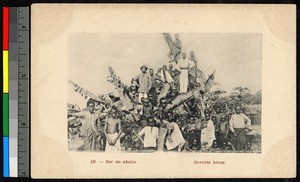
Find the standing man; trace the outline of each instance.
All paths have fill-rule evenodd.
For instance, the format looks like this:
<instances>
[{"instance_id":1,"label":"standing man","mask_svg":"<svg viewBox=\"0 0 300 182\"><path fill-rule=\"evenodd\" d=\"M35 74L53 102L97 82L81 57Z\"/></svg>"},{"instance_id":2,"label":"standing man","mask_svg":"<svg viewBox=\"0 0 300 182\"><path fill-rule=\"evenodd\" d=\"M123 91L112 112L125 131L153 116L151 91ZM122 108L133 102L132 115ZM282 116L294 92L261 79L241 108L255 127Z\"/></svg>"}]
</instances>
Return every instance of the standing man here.
<instances>
[{"instance_id":1,"label":"standing man","mask_svg":"<svg viewBox=\"0 0 300 182\"><path fill-rule=\"evenodd\" d=\"M251 120L243 113L241 113L241 108L240 106L236 106L235 109L235 114L232 115L230 120L229 123L229 127L231 131L232 131L234 135L233 140L233 144L235 148L235 150L239 151L243 150L246 142L246 133L245 129L249 127L251 124Z\"/></svg>"},{"instance_id":2,"label":"standing man","mask_svg":"<svg viewBox=\"0 0 300 182\"><path fill-rule=\"evenodd\" d=\"M151 69L149 69L149 71L151 82L151 88L149 92L150 95L151 93L151 97L152 96L155 103L153 104L156 105L157 103L157 96L156 85L157 75L154 75L154 71L151 67ZM149 98L149 95L148 96Z\"/></svg>"},{"instance_id":3,"label":"standing man","mask_svg":"<svg viewBox=\"0 0 300 182\"><path fill-rule=\"evenodd\" d=\"M158 128L154 126L155 121L154 120L151 116L149 119L148 117L148 126L144 127L138 134L139 138L142 142L144 146L144 149L149 150L156 150L157 148L158 130ZM144 139L140 138L144 135Z\"/></svg>"},{"instance_id":4,"label":"standing man","mask_svg":"<svg viewBox=\"0 0 300 182\"><path fill-rule=\"evenodd\" d=\"M178 62L178 66L180 70L179 87L179 93L185 93L187 92L188 84L188 72L190 65L189 61L186 57L186 53L184 52L182 52L182 60L181 58Z\"/></svg>"},{"instance_id":5,"label":"standing man","mask_svg":"<svg viewBox=\"0 0 300 182\"><path fill-rule=\"evenodd\" d=\"M176 32L175 36L175 40L173 42L173 51L171 50L168 55L168 56L171 60L171 62L176 60L177 56L180 55L181 51L182 44L180 38L179 40L179 36Z\"/></svg>"},{"instance_id":6,"label":"standing man","mask_svg":"<svg viewBox=\"0 0 300 182\"><path fill-rule=\"evenodd\" d=\"M164 121L167 128L167 133L165 145L166 145L166 148L168 151L177 148L177 151L180 152L184 149L185 141L185 140L178 125L174 120L175 120L171 111L170 111L167 113L168 117L168 121Z\"/></svg>"},{"instance_id":7,"label":"standing man","mask_svg":"<svg viewBox=\"0 0 300 182\"><path fill-rule=\"evenodd\" d=\"M147 72L148 67L144 65L140 68L140 69L142 73L138 75L135 79L138 83L139 85L138 93L139 91L139 103L141 103L141 99L144 98L148 98L148 96L147 96L152 86L152 84L150 76Z\"/></svg>"},{"instance_id":8,"label":"standing man","mask_svg":"<svg viewBox=\"0 0 300 182\"><path fill-rule=\"evenodd\" d=\"M94 101L90 99L87 103L87 109L82 111L78 113L71 113L71 117L67 119L69 120L67 121L71 121L75 119L80 119L80 121L82 125L80 129L80 135L84 137L84 143L82 147L79 147L83 149L81 150L88 151L95 151L97 148L97 144L100 140L101 134L97 127L97 124L99 116L99 112L97 110L95 113L95 103Z\"/></svg>"},{"instance_id":9,"label":"standing man","mask_svg":"<svg viewBox=\"0 0 300 182\"><path fill-rule=\"evenodd\" d=\"M111 108L111 112L110 115L105 121L104 132L106 137L106 141L105 152L120 152L121 150L120 138L122 133L121 125L121 121L118 117L117 110L114 106Z\"/></svg>"},{"instance_id":10,"label":"standing man","mask_svg":"<svg viewBox=\"0 0 300 182\"><path fill-rule=\"evenodd\" d=\"M197 64L198 62L194 53L194 51L191 51L190 53L190 57L189 60L193 63L193 67L194 65L197 69Z\"/></svg>"},{"instance_id":11,"label":"standing man","mask_svg":"<svg viewBox=\"0 0 300 182\"><path fill-rule=\"evenodd\" d=\"M167 69L167 67L165 64L160 70L158 73L158 74L160 78L160 80L163 84L163 88L162 86L161 91L157 98L159 100L164 97L166 97L171 87L171 84L175 83L174 82L174 81L169 73Z\"/></svg>"}]
</instances>

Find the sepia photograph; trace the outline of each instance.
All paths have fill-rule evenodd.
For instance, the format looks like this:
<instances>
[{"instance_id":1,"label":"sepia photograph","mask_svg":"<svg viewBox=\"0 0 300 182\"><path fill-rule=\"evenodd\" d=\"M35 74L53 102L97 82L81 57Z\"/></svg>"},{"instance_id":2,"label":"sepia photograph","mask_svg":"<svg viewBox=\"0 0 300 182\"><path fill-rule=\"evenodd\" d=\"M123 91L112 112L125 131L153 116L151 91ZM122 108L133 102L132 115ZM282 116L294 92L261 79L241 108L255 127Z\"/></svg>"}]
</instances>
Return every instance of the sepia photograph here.
<instances>
[{"instance_id":1,"label":"sepia photograph","mask_svg":"<svg viewBox=\"0 0 300 182\"><path fill-rule=\"evenodd\" d=\"M75 33L68 36L68 50L67 54L68 64L68 99L67 108L68 150L73 151L145 153L164 152L205 153L261 153L262 77L262 34L257 33L116 33Z\"/></svg>"},{"instance_id":2,"label":"sepia photograph","mask_svg":"<svg viewBox=\"0 0 300 182\"><path fill-rule=\"evenodd\" d=\"M162 5L150 4L36 4L31 7L31 135L31 173L34 178L135 179L172 178L290 178L296 176L296 37L296 6L291 5L225 4L168 4Z\"/></svg>"}]
</instances>

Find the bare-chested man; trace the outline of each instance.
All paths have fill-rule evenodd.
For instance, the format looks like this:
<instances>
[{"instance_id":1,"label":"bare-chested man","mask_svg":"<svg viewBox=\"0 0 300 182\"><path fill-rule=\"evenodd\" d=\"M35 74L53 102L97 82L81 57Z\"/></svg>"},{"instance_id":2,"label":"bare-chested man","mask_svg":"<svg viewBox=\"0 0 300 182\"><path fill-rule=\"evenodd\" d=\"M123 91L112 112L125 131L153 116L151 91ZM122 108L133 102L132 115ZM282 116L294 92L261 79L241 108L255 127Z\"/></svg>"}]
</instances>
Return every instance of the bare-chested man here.
<instances>
[{"instance_id":1,"label":"bare-chested man","mask_svg":"<svg viewBox=\"0 0 300 182\"><path fill-rule=\"evenodd\" d=\"M79 118L82 125L81 128L80 135L85 138L84 139L84 143L82 147L80 147L81 150L88 151L94 151L96 150L96 146L100 138L101 134L97 127L97 123L99 116L99 111L95 111L95 103L92 99L87 102L87 109L82 111L78 113L71 113L71 117L67 118L69 122L75 119Z\"/></svg>"},{"instance_id":2,"label":"bare-chested man","mask_svg":"<svg viewBox=\"0 0 300 182\"><path fill-rule=\"evenodd\" d=\"M117 116L117 111L115 107L112 107L112 109L110 115L105 121L105 125L104 130L106 138L106 144L105 151L108 152L117 152L121 151L121 149L120 138L122 133L121 126L121 121Z\"/></svg>"}]
</instances>

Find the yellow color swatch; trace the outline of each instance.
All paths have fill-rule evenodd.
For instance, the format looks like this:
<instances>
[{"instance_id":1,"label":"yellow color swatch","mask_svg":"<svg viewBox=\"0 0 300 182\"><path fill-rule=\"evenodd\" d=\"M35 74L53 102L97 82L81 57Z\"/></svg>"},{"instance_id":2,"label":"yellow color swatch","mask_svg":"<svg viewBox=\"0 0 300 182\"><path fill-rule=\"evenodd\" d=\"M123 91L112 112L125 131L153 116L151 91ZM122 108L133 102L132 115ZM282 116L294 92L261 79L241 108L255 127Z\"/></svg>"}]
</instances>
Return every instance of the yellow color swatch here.
<instances>
[{"instance_id":1,"label":"yellow color swatch","mask_svg":"<svg viewBox=\"0 0 300 182\"><path fill-rule=\"evenodd\" d=\"M8 52L9 51L5 50L3 52L3 93L8 93L8 83L9 77L9 73L8 69L9 71L8 65L9 67L8 60Z\"/></svg>"}]
</instances>

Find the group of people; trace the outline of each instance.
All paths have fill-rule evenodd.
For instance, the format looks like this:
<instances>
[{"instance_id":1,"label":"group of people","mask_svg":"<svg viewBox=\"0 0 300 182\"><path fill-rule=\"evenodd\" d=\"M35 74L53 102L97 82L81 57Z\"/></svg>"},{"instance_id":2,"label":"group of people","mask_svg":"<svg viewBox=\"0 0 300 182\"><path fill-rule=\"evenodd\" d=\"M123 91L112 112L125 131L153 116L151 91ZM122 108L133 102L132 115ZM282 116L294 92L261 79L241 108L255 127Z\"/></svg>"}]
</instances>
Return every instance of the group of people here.
<instances>
[{"instance_id":1,"label":"group of people","mask_svg":"<svg viewBox=\"0 0 300 182\"><path fill-rule=\"evenodd\" d=\"M243 113L240 106L236 106L234 113L228 111L222 112L219 107L209 108L205 108L198 103L202 102L195 95L199 95L204 94L204 91L198 87L195 76L192 71L198 70L195 55L193 51L190 52L190 56L188 59L185 52L181 52L181 42L177 33L173 42L171 52L167 55L170 59L169 66L164 65L156 71L144 65L140 67L141 73L136 77L132 79L130 86L122 85L114 74L112 69L110 70L114 77L113 79L117 89L119 89L120 100L123 101L123 106L129 106L124 108L115 104L108 104L91 99L87 103L87 108L82 111L68 114L69 132L83 138L84 143L78 150L91 151L105 151L109 152L128 151L176 151L180 152L185 151L237 151L250 150L251 146L246 139L246 134L251 123L250 119Z\"/></svg>"},{"instance_id":2,"label":"group of people","mask_svg":"<svg viewBox=\"0 0 300 182\"><path fill-rule=\"evenodd\" d=\"M84 144L78 150L91 151L104 151L108 152L133 151L139 152L156 151L179 151L177 152L188 151L192 152L201 151L214 152L231 151L251 151L251 144L246 138L246 134L252 121L243 113L240 106L236 106L234 112L223 111L218 107L211 109L205 109L203 114L195 98L190 98L177 105L176 107L172 107L172 101L179 93L175 94L170 90L166 96L159 99L157 104L155 99L146 91L142 97L139 88L135 93L136 97L134 109L133 111L124 110L114 105L109 106L103 103L90 99L87 103L87 108L77 113L69 113L68 119L71 127L80 126L76 134L84 139ZM144 87L150 91L152 87Z\"/></svg>"},{"instance_id":3,"label":"group of people","mask_svg":"<svg viewBox=\"0 0 300 182\"><path fill-rule=\"evenodd\" d=\"M157 73L154 73L153 67L149 69L149 73L147 72L148 68L145 64L140 68L141 72L137 77L132 79L131 84L132 82L131 89L135 89L138 88L139 97L138 98L139 102L141 102L141 98L147 98L150 93L156 101L167 95L169 90L175 90L179 92L179 94L183 94L195 86L190 83L189 77L189 71L196 68L196 61L191 59L186 59L186 53L182 51L181 55L182 59L176 60L175 59L174 63L170 63L168 67L165 65L158 69ZM190 53L193 55L193 52Z\"/></svg>"}]
</instances>

